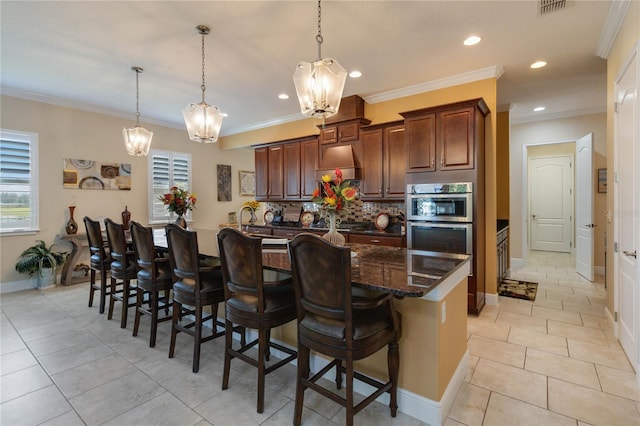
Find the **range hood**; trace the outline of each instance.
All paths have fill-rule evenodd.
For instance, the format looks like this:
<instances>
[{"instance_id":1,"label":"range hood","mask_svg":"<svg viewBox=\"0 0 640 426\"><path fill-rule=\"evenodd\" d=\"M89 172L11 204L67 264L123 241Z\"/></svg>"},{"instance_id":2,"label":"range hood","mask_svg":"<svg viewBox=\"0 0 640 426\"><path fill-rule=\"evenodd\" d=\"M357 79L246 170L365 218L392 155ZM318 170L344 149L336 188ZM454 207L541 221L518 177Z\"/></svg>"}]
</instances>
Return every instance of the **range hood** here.
<instances>
[{"instance_id":1,"label":"range hood","mask_svg":"<svg viewBox=\"0 0 640 426\"><path fill-rule=\"evenodd\" d=\"M316 171L316 179L321 180L323 175L330 175L335 179L335 168L341 168L343 175L343 179L348 180L361 180L361 170L357 165L351 144L350 145L341 145L327 148L323 153L320 166Z\"/></svg>"}]
</instances>

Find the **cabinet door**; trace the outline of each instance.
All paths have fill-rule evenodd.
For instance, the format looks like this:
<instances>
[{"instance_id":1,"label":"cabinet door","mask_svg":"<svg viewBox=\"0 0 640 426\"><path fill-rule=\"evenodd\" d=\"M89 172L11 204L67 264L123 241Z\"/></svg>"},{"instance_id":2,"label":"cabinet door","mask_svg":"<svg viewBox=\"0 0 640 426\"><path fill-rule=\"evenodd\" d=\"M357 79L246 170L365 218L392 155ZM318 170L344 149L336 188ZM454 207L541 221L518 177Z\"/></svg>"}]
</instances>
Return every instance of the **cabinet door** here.
<instances>
[{"instance_id":1,"label":"cabinet door","mask_svg":"<svg viewBox=\"0 0 640 426\"><path fill-rule=\"evenodd\" d=\"M382 129L376 129L362 132L362 155L361 162L363 170L363 175L360 187L360 195L362 199L378 199L383 197L383 134Z\"/></svg>"},{"instance_id":2,"label":"cabinet door","mask_svg":"<svg viewBox=\"0 0 640 426\"><path fill-rule=\"evenodd\" d=\"M320 144L324 144L335 143L338 141L338 129L336 125L331 127L325 127L321 129L320 134Z\"/></svg>"},{"instance_id":3,"label":"cabinet door","mask_svg":"<svg viewBox=\"0 0 640 426\"><path fill-rule=\"evenodd\" d=\"M314 190L318 187L318 181L316 177L316 171L318 167L318 141L314 138L313 140L301 142L300 145L301 171L301 192L302 190L301 198L305 199L310 199L313 195Z\"/></svg>"},{"instance_id":4,"label":"cabinet door","mask_svg":"<svg viewBox=\"0 0 640 426\"><path fill-rule=\"evenodd\" d=\"M420 116L405 119L405 132L406 150L407 154L406 159L406 164L407 172L416 172L435 171L436 121L435 113L431 113Z\"/></svg>"},{"instance_id":5,"label":"cabinet door","mask_svg":"<svg viewBox=\"0 0 640 426\"><path fill-rule=\"evenodd\" d=\"M268 162L268 150L265 146L261 148L256 148L254 152L255 160L255 185L256 191L255 195L256 199L262 201L268 198L269 181L268 172L269 165Z\"/></svg>"},{"instance_id":6,"label":"cabinet door","mask_svg":"<svg viewBox=\"0 0 640 426\"><path fill-rule=\"evenodd\" d=\"M269 163L268 172L268 198L271 200L283 199L284 177L283 178L284 150L284 145L277 145L279 146L268 147L268 165Z\"/></svg>"},{"instance_id":7,"label":"cabinet door","mask_svg":"<svg viewBox=\"0 0 640 426\"><path fill-rule=\"evenodd\" d=\"M384 160L385 188L384 195L386 199L393 198L404 199L405 193L405 162L406 158L405 143L405 131L404 126L395 126L384 129Z\"/></svg>"},{"instance_id":8,"label":"cabinet door","mask_svg":"<svg viewBox=\"0 0 640 426\"><path fill-rule=\"evenodd\" d=\"M300 159L300 145L299 141L294 143L290 143L283 145L284 153L284 199L300 199L301 170Z\"/></svg>"},{"instance_id":9,"label":"cabinet door","mask_svg":"<svg viewBox=\"0 0 640 426\"><path fill-rule=\"evenodd\" d=\"M468 107L456 110L445 111L438 113L437 130L438 137L437 148L439 159L438 169L443 170L451 170L474 169L474 107Z\"/></svg>"},{"instance_id":10,"label":"cabinet door","mask_svg":"<svg viewBox=\"0 0 640 426\"><path fill-rule=\"evenodd\" d=\"M338 126L338 142L344 142L355 141L359 139L359 125L358 121L353 123L344 124Z\"/></svg>"}]
</instances>

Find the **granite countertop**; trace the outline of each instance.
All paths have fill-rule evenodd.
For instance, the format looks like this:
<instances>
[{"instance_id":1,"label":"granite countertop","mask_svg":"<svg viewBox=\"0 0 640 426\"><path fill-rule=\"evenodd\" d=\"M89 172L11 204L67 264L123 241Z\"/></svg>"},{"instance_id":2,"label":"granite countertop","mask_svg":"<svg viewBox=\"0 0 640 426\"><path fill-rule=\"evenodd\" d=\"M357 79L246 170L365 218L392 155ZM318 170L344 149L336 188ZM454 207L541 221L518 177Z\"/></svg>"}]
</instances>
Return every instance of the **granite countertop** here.
<instances>
[{"instance_id":1,"label":"granite countertop","mask_svg":"<svg viewBox=\"0 0 640 426\"><path fill-rule=\"evenodd\" d=\"M392 294L399 297L424 297L441 285L447 282L448 278L469 263L470 256L454 254L409 250L403 248L361 244L347 244L355 254L352 258L352 281L355 286ZM263 265L273 269L287 271L291 269L287 250L264 250L263 255Z\"/></svg>"},{"instance_id":2,"label":"granite countertop","mask_svg":"<svg viewBox=\"0 0 640 426\"><path fill-rule=\"evenodd\" d=\"M382 236L397 237L401 237L404 235L401 231L400 224L392 224L384 230L379 230L371 223L364 223L343 225L343 227L338 226L338 231L341 233L356 234ZM317 225L308 227L304 227L298 224L273 225L253 224L249 226L273 229L289 230L310 231L328 231L327 227Z\"/></svg>"}]
</instances>

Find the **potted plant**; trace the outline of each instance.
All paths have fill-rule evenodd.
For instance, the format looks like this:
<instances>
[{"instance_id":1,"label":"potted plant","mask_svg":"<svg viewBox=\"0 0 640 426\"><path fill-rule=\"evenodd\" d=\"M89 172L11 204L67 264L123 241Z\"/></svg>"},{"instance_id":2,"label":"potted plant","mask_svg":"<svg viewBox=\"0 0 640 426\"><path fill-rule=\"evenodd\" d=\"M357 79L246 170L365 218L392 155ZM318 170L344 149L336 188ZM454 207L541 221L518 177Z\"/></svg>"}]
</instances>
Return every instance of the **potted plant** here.
<instances>
[{"instance_id":1,"label":"potted plant","mask_svg":"<svg viewBox=\"0 0 640 426\"><path fill-rule=\"evenodd\" d=\"M22 273L28 273L32 275L37 272L38 274L38 288L45 288L56 284L56 269L66 261L67 252L62 252L54 251L55 243L48 247L43 240L36 240L36 244L28 248L22 252L15 266L16 271Z\"/></svg>"}]
</instances>

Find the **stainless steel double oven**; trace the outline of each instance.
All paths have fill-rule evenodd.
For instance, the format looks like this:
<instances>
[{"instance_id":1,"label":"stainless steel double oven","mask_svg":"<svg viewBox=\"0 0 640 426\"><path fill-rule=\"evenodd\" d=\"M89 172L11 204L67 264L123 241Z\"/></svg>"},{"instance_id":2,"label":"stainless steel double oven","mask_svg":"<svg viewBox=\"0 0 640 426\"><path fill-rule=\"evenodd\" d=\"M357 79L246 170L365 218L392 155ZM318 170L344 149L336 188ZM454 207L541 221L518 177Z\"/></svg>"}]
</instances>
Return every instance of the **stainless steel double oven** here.
<instances>
[{"instance_id":1,"label":"stainless steel double oven","mask_svg":"<svg viewBox=\"0 0 640 426\"><path fill-rule=\"evenodd\" d=\"M407 245L410 249L463 254L473 254L473 186L471 182L461 182L463 183L421 184L408 184L407 189L406 201L407 215Z\"/></svg>"}]
</instances>

